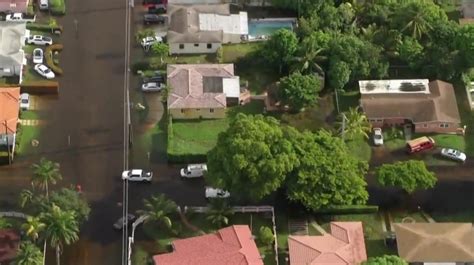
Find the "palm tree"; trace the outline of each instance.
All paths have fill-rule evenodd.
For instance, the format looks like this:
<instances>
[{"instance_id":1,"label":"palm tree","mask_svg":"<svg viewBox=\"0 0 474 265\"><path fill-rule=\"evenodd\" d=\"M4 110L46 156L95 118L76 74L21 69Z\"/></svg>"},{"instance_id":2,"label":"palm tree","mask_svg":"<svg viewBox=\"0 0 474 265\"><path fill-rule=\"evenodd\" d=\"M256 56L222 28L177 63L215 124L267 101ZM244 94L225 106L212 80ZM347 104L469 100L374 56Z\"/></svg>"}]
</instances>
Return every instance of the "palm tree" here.
<instances>
[{"instance_id":1,"label":"palm tree","mask_svg":"<svg viewBox=\"0 0 474 265\"><path fill-rule=\"evenodd\" d=\"M304 40L299 51L299 56L292 58L292 71L299 71L302 73L307 73L311 74L314 73L318 73L321 77L325 77L325 73L320 64L321 63L327 60L327 57L321 54L326 50L319 46L319 40L315 36L310 36Z\"/></svg>"},{"instance_id":2,"label":"palm tree","mask_svg":"<svg viewBox=\"0 0 474 265\"><path fill-rule=\"evenodd\" d=\"M24 230L26 235L30 237L33 241L34 242L39 238L39 234L45 229L46 225L42 222L40 218L38 217L29 216L26 221L28 221L26 223L22 224L21 228Z\"/></svg>"},{"instance_id":3,"label":"palm tree","mask_svg":"<svg viewBox=\"0 0 474 265\"><path fill-rule=\"evenodd\" d=\"M18 251L15 259L13 262L14 265L42 265L43 263L43 255L38 247L32 243L27 241L23 242L22 242Z\"/></svg>"},{"instance_id":4,"label":"palm tree","mask_svg":"<svg viewBox=\"0 0 474 265\"><path fill-rule=\"evenodd\" d=\"M68 245L75 242L80 238L78 237L79 231L79 226L76 217L75 213L72 211L64 211L60 208L53 204L51 208L46 212L42 214L41 219L46 225L45 230L46 239L50 242L51 247L55 248L56 252L56 259L57 265L60 265L60 255L62 248L64 244Z\"/></svg>"},{"instance_id":5,"label":"palm tree","mask_svg":"<svg viewBox=\"0 0 474 265\"><path fill-rule=\"evenodd\" d=\"M12 227L11 223L4 218L2 217L0 217L0 229L5 229L10 228Z\"/></svg>"},{"instance_id":6,"label":"palm tree","mask_svg":"<svg viewBox=\"0 0 474 265\"><path fill-rule=\"evenodd\" d=\"M167 198L162 194L157 196L153 196L149 199L145 199L144 202L145 209L138 211L139 214L148 216L147 222L151 221L156 222L162 224L167 228L172 228L172 222L170 216L173 213L177 212L177 207L176 203L171 200Z\"/></svg>"},{"instance_id":7,"label":"palm tree","mask_svg":"<svg viewBox=\"0 0 474 265\"><path fill-rule=\"evenodd\" d=\"M56 184L57 181L62 179L60 171L60 167L59 163L58 163L42 158L39 164L33 164L32 169L33 167L33 173L32 184L38 186L46 192L46 198L49 194L48 187L49 183Z\"/></svg>"},{"instance_id":8,"label":"palm tree","mask_svg":"<svg viewBox=\"0 0 474 265\"><path fill-rule=\"evenodd\" d=\"M221 227L228 224L229 222L229 216L233 215L234 213L232 208L228 205L227 201L220 199L210 200L209 208L206 219L213 224L218 227Z\"/></svg>"},{"instance_id":9,"label":"palm tree","mask_svg":"<svg viewBox=\"0 0 474 265\"><path fill-rule=\"evenodd\" d=\"M411 7L405 15L406 18L408 18L408 23L402 28L401 32L407 31L411 32L413 38L420 39L423 35L427 33L429 29L432 29L432 27L426 19L427 14L426 11L425 6L421 5L411 5Z\"/></svg>"},{"instance_id":10,"label":"palm tree","mask_svg":"<svg viewBox=\"0 0 474 265\"><path fill-rule=\"evenodd\" d=\"M371 125L368 120L365 114L359 111L359 108L349 108L348 112L343 113L339 116L339 120L336 124L341 133L342 137L347 137L347 139L351 140L359 136L364 136L362 137L368 138L368 134L371 130Z\"/></svg>"},{"instance_id":11,"label":"palm tree","mask_svg":"<svg viewBox=\"0 0 474 265\"><path fill-rule=\"evenodd\" d=\"M22 190L19 196L19 204L21 208L23 208L28 204L32 202L34 196L33 192L27 189L23 189L25 190Z\"/></svg>"}]
</instances>

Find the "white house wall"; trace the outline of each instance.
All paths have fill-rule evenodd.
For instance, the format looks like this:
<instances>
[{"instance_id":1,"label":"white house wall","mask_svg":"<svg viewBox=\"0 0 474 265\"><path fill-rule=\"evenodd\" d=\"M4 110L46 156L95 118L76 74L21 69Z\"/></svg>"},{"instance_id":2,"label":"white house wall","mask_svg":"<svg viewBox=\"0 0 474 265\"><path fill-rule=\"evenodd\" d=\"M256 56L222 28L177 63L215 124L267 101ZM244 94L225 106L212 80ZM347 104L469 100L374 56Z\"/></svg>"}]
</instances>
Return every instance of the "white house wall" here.
<instances>
[{"instance_id":1,"label":"white house wall","mask_svg":"<svg viewBox=\"0 0 474 265\"><path fill-rule=\"evenodd\" d=\"M181 43L184 45L184 49L180 49L180 44L176 43L170 43L169 46L170 50L170 54L195 54L210 53L214 53L216 52L218 48L222 46L221 43L210 43L212 44L212 48L207 48L207 43Z\"/></svg>"}]
</instances>

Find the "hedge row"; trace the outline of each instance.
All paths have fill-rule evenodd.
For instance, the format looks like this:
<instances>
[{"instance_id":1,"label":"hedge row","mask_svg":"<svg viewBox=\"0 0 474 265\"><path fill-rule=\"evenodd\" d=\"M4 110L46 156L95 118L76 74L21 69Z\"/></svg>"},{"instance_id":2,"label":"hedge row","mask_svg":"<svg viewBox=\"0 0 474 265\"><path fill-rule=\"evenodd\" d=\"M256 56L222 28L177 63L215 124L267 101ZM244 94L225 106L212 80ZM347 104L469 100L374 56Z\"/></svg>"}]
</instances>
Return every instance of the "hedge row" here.
<instances>
[{"instance_id":1,"label":"hedge row","mask_svg":"<svg viewBox=\"0 0 474 265\"><path fill-rule=\"evenodd\" d=\"M52 44L54 45L47 46L44 53L46 61L46 65L56 74L58 75L62 75L63 74L63 70L56 64L54 63L53 56L54 52L59 51L57 52L61 52L63 48L63 45L61 44Z\"/></svg>"},{"instance_id":2,"label":"hedge row","mask_svg":"<svg viewBox=\"0 0 474 265\"><path fill-rule=\"evenodd\" d=\"M182 164L191 163L202 163L202 162L207 160L207 155L203 154L174 154L169 152L169 149L167 153L168 162L171 163L178 163Z\"/></svg>"},{"instance_id":3,"label":"hedge row","mask_svg":"<svg viewBox=\"0 0 474 265\"><path fill-rule=\"evenodd\" d=\"M65 15L66 11L66 9L65 0L49 0L49 6L51 14L56 15Z\"/></svg>"},{"instance_id":4,"label":"hedge row","mask_svg":"<svg viewBox=\"0 0 474 265\"><path fill-rule=\"evenodd\" d=\"M27 29L36 31L49 32L53 33L57 31L63 32L63 27L59 25L53 26L49 25L49 24L31 23L27 23L26 26Z\"/></svg>"},{"instance_id":5,"label":"hedge row","mask_svg":"<svg viewBox=\"0 0 474 265\"><path fill-rule=\"evenodd\" d=\"M56 81L42 80L38 80L40 81L25 81L21 83L21 93L38 94L58 94L59 90L59 83Z\"/></svg>"},{"instance_id":6,"label":"hedge row","mask_svg":"<svg viewBox=\"0 0 474 265\"><path fill-rule=\"evenodd\" d=\"M374 213L378 212L379 208L378 206L374 205L348 205L346 206L333 206L315 211L316 213L327 214L359 214Z\"/></svg>"}]
</instances>

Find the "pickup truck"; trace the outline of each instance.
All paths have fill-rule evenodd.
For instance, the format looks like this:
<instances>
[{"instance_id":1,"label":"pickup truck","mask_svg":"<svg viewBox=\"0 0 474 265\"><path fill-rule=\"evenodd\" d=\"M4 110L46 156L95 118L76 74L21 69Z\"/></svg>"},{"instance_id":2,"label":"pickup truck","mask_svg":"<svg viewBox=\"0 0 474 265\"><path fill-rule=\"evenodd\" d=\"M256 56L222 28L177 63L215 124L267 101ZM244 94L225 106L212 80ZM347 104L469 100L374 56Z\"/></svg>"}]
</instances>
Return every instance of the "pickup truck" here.
<instances>
[{"instance_id":1,"label":"pickup truck","mask_svg":"<svg viewBox=\"0 0 474 265\"><path fill-rule=\"evenodd\" d=\"M35 16L26 16L25 14L21 13L12 13L6 15L5 20L8 22L34 22L35 20Z\"/></svg>"}]
</instances>

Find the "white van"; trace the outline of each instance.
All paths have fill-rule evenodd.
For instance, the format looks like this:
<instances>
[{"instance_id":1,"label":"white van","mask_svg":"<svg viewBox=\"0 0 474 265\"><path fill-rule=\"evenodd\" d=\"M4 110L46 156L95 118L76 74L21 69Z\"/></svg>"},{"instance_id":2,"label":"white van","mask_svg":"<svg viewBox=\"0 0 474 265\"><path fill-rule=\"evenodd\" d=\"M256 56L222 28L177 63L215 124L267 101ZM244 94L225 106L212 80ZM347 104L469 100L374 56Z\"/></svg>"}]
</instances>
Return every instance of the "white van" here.
<instances>
[{"instance_id":1,"label":"white van","mask_svg":"<svg viewBox=\"0 0 474 265\"><path fill-rule=\"evenodd\" d=\"M40 0L39 3L39 9L42 10L48 10L49 8L49 3L48 1L50 0Z\"/></svg>"},{"instance_id":2,"label":"white van","mask_svg":"<svg viewBox=\"0 0 474 265\"><path fill-rule=\"evenodd\" d=\"M203 177L203 176L207 170L207 165L205 164L190 164L180 170L180 173L181 177L186 178L194 178Z\"/></svg>"},{"instance_id":3,"label":"white van","mask_svg":"<svg viewBox=\"0 0 474 265\"><path fill-rule=\"evenodd\" d=\"M205 190L205 198L207 199L224 198L228 198L230 197L230 193L227 191L217 188L210 187L206 187Z\"/></svg>"}]
</instances>

